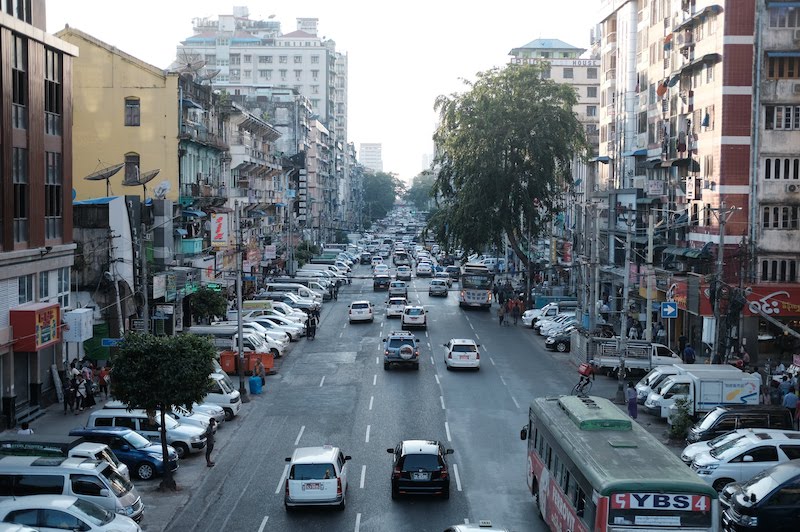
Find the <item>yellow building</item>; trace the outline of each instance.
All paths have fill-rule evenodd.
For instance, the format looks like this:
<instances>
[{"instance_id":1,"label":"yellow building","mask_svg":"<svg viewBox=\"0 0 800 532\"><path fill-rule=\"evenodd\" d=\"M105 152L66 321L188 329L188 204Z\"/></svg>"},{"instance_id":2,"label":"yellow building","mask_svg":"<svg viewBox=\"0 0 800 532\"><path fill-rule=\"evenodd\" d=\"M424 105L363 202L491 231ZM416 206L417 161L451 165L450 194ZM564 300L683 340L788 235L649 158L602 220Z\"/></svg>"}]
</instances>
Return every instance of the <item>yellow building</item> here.
<instances>
[{"instance_id":1,"label":"yellow building","mask_svg":"<svg viewBox=\"0 0 800 532\"><path fill-rule=\"evenodd\" d=\"M81 54L73 61L73 184L77 200L129 194L143 194L142 185L124 186L123 182L143 181L156 174L146 185L148 198L166 189L165 198L177 201L179 194L179 158L180 104L179 76L144 62L75 28L67 27L55 36L78 47ZM114 175L104 179L117 165L122 165ZM91 175L98 180L86 180Z\"/></svg>"}]
</instances>

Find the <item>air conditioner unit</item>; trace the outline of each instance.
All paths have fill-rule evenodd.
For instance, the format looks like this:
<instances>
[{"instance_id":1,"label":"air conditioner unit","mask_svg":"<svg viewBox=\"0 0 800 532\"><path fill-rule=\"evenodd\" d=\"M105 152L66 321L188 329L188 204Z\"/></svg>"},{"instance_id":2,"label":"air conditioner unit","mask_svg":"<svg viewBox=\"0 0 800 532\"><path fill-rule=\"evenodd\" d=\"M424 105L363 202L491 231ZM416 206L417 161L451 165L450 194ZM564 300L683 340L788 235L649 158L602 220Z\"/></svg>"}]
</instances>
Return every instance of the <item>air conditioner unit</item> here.
<instances>
[{"instance_id":1,"label":"air conditioner unit","mask_svg":"<svg viewBox=\"0 0 800 532\"><path fill-rule=\"evenodd\" d=\"M800 83L796 83L794 84L793 85L793 94L800 94Z\"/></svg>"},{"instance_id":2,"label":"air conditioner unit","mask_svg":"<svg viewBox=\"0 0 800 532\"><path fill-rule=\"evenodd\" d=\"M795 29L793 35L793 40L796 42L800 42L800 29Z\"/></svg>"},{"instance_id":3,"label":"air conditioner unit","mask_svg":"<svg viewBox=\"0 0 800 532\"><path fill-rule=\"evenodd\" d=\"M785 187L786 192L792 193L796 193L800 192L800 184L786 184Z\"/></svg>"}]
</instances>

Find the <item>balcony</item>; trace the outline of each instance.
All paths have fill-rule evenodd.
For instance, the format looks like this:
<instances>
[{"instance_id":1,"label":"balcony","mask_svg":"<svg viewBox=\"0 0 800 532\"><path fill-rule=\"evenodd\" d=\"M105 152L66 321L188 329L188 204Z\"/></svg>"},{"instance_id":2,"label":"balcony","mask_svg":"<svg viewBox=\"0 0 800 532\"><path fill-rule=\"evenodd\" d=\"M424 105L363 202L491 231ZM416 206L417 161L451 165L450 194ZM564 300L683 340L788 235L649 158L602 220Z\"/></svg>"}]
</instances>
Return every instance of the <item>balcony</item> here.
<instances>
[{"instance_id":1,"label":"balcony","mask_svg":"<svg viewBox=\"0 0 800 532\"><path fill-rule=\"evenodd\" d=\"M181 133L178 137L182 140L188 140L221 150L228 150L228 146L220 135L208 132L204 125L190 122L184 122L181 126Z\"/></svg>"},{"instance_id":2,"label":"balcony","mask_svg":"<svg viewBox=\"0 0 800 532\"><path fill-rule=\"evenodd\" d=\"M186 238L181 240L181 253L186 256L191 256L196 255L202 253L203 249L203 238Z\"/></svg>"}]
</instances>

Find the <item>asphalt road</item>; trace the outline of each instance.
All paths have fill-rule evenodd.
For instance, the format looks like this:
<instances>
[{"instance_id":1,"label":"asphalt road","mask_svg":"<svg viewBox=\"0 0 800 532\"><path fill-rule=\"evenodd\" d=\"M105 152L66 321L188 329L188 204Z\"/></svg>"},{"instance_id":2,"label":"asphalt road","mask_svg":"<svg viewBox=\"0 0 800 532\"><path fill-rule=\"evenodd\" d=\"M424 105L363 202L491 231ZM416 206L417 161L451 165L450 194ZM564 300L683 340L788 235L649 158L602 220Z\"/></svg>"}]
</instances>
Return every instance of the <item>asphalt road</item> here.
<instances>
[{"instance_id":1,"label":"asphalt road","mask_svg":"<svg viewBox=\"0 0 800 532\"><path fill-rule=\"evenodd\" d=\"M301 340L283 361L278 375L268 377L266 393L243 407L250 410L242 419L227 423L218 442L214 468L196 468L188 499L163 526L168 531L209 531L230 530L260 532L268 530L339 531L442 531L449 525L486 519L515 531L545 531L526 486L525 444L519 438L519 429L526 423L529 400L538 396L568 393L578 377L564 355L545 351L542 339L521 326L499 328L494 311L458 309L456 283L447 298L430 298L427 293L428 279L413 279L409 299L427 306L429 329L417 331L423 360L419 371L382 368L382 339L389 331L399 329L399 319L385 319L386 292L373 292L368 266L358 266L353 283L340 289L338 301L325 304L316 341ZM350 455L346 511L315 509L287 513L283 506L284 460L296 447L334 444ZM390 496L391 456L386 451L402 439L435 438L456 451L450 457L452 497L448 500L412 499L393 501ZM481 344L481 371L445 371L442 343L457 337L473 338ZM347 304L354 299L369 299L377 308L374 324L347 324ZM601 379L596 386L611 391L614 382Z\"/></svg>"}]
</instances>

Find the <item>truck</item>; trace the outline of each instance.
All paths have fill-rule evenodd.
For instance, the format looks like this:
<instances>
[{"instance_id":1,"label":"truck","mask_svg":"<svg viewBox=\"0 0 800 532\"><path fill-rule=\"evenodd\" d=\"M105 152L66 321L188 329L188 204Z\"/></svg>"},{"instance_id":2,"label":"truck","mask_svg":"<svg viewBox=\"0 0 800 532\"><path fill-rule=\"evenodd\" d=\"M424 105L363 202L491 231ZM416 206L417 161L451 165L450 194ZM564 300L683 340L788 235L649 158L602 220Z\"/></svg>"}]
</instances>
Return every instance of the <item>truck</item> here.
<instances>
[{"instance_id":1,"label":"truck","mask_svg":"<svg viewBox=\"0 0 800 532\"><path fill-rule=\"evenodd\" d=\"M637 393L637 402L643 405L651 392L655 389L668 377L673 375L684 374L689 372L712 371L723 371L728 370L735 371L739 371L737 368L729 364L674 364L670 365L657 366L648 373L634 386Z\"/></svg>"},{"instance_id":2,"label":"truck","mask_svg":"<svg viewBox=\"0 0 800 532\"><path fill-rule=\"evenodd\" d=\"M688 399L689 415L695 418L721 405L759 405L760 375L747 373L736 368L718 370L692 370L685 373L667 377L656 390L651 392L645 402L644 407L647 412L666 419L670 418L672 408L678 399Z\"/></svg>"},{"instance_id":3,"label":"truck","mask_svg":"<svg viewBox=\"0 0 800 532\"><path fill-rule=\"evenodd\" d=\"M628 340L625 345L624 359L625 373L634 372L646 373L657 366L681 363L682 359L666 345L634 340ZM616 374L619 369L623 340L617 337L609 339L591 339L596 345L594 360L594 364L598 371Z\"/></svg>"}]
</instances>

